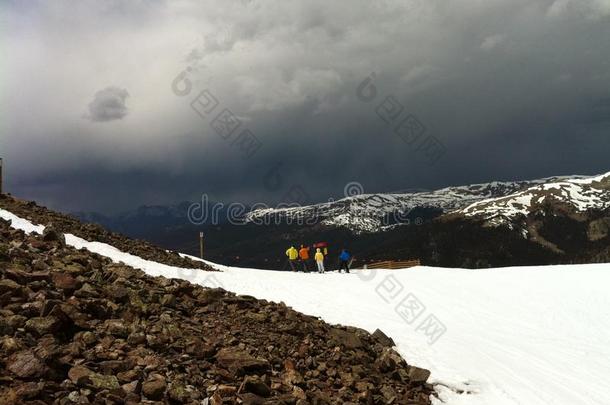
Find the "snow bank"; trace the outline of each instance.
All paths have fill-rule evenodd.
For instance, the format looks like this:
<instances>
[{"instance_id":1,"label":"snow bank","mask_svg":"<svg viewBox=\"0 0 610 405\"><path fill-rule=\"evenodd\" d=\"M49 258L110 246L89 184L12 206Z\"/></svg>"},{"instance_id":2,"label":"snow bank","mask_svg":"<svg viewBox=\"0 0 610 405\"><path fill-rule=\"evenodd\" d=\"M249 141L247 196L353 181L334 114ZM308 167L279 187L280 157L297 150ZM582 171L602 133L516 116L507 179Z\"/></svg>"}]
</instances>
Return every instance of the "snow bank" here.
<instances>
[{"instance_id":1,"label":"snow bank","mask_svg":"<svg viewBox=\"0 0 610 405\"><path fill-rule=\"evenodd\" d=\"M66 235L67 242L77 247L82 247L142 269L149 274L180 278L211 287L222 287L228 290L274 301L282 301L304 313L319 316L328 322L360 327L372 331L379 327L395 340L399 352L413 364L430 369L442 402L435 400L437 404L462 405L610 405L610 293L610 264L508 268L478 271L421 267L401 270L357 271L353 274L306 274L235 268L215 265L221 272L181 269L150 262L119 251L110 246ZM40 228L0 209L0 217L14 219L13 226L32 232L41 232Z\"/></svg>"}]
</instances>

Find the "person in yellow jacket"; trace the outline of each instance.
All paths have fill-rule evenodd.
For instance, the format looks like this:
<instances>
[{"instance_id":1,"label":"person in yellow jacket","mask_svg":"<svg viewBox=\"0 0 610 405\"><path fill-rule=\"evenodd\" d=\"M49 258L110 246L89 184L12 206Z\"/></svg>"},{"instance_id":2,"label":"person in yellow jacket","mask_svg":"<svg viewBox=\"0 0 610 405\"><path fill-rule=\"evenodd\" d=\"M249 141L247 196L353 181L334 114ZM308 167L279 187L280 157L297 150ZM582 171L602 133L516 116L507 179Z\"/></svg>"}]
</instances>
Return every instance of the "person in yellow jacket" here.
<instances>
[{"instance_id":1,"label":"person in yellow jacket","mask_svg":"<svg viewBox=\"0 0 610 405\"><path fill-rule=\"evenodd\" d=\"M320 248L317 248L316 251L314 258L316 262L318 271L320 273L324 273L325 269L324 268L324 254L322 253Z\"/></svg>"},{"instance_id":2,"label":"person in yellow jacket","mask_svg":"<svg viewBox=\"0 0 610 405\"><path fill-rule=\"evenodd\" d=\"M299 257L299 254L297 249L293 246L292 246L288 249L287 249L285 253L288 258L288 262L290 266L292 271L297 271L296 263Z\"/></svg>"}]
</instances>

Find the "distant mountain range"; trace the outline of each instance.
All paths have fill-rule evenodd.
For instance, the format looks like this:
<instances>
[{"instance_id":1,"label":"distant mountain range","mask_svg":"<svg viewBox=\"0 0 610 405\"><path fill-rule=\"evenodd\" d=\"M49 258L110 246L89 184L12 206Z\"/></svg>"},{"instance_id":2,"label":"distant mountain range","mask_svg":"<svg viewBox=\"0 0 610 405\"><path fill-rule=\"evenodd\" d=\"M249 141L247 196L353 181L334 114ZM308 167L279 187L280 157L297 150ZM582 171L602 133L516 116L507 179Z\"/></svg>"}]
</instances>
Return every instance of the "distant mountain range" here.
<instances>
[{"instance_id":1,"label":"distant mountain range","mask_svg":"<svg viewBox=\"0 0 610 405\"><path fill-rule=\"evenodd\" d=\"M553 177L536 180L509 182L494 182L444 188L439 190L406 193L376 194L364 194L348 197L337 201L301 207L274 209L264 209L253 211L247 215L246 220L250 222L278 221L293 222L301 218L318 218L322 224L331 227L344 227L356 233L371 233L385 231L394 227L404 225L411 225L416 218L427 219L467 207L477 202L506 196L533 186L565 180L570 177ZM580 175L575 178L585 178Z\"/></svg>"},{"instance_id":2,"label":"distant mountain range","mask_svg":"<svg viewBox=\"0 0 610 405\"><path fill-rule=\"evenodd\" d=\"M188 220L189 201L172 206L147 206L113 217L90 213L76 213L80 220L94 222L132 237L146 239L163 246L193 254L198 254L198 231L205 232L206 257L225 264L279 268L284 265L283 252L289 244L309 244L320 241L329 241L331 248L349 247L360 261L419 258L426 264L459 267L486 267L491 266L610 261L610 173L597 176L565 176L514 182L494 182L446 188L434 191L384 194L362 194L331 202L300 207L259 209L245 214L240 221L227 221L227 211L218 214L219 222L208 221L196 226Z\"/></svg>"}]
</instances>

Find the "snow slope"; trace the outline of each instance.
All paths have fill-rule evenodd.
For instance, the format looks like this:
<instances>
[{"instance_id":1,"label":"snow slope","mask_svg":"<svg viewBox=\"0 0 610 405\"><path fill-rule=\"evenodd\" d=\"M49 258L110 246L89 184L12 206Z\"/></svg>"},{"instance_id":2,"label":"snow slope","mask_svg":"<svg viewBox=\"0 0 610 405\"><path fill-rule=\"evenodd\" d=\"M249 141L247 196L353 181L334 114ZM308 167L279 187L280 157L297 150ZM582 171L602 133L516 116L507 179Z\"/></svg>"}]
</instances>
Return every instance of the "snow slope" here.
<instances>
[{"instance_id":1,"label":"snow slope","mask_svg":"<svg viewBox=\"0 0 610 405\"><path fill-rule=\"evenodd\" d=\"M508 268L477 271L420 267L401 270L358 271L353 274L304 274L214 266L224 271L212 272L174 268L138 258L101 243L87 241L67 235L67 242L143 269L150 275L180 278L211 287L221 287L234 292L285 303L302 312L320 317L329 322L356 326L372 331L379 327L395 340L399 352L411 363L432 370L431 382L436 383L442 404L459 405L606 405L610 404L610 297L607 291L610 284L610 264ZM420 325L431 313L447 330L442 334L427 335ZM39 232L43 229L0 209L0 217L13 220L13 226L29 232ZM417 318L402 302L414 304L414 298L425 307Z\"/></svg>"}]
</instances>

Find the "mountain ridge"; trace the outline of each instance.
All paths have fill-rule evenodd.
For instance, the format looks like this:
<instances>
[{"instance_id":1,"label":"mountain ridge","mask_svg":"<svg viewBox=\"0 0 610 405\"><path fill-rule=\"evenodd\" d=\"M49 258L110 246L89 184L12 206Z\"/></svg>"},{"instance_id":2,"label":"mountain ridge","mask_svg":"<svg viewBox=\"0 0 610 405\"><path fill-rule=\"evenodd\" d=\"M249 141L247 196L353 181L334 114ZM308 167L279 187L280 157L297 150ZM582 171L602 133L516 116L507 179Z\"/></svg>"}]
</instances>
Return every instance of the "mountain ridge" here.
<instances>
[{"instance_id":1,"label":"mountain ridge","mask_svg":"<svg viewBox=\"0 0 610 405\"><path fill-rule=\"evenodd\" d=\"M322 224L329 226L342 226L354 232L377 232L382 231L405 224L410 225L413 215L409 215L416 208L437 212L438 216L463 208L482 200L504 196L535 185L571 179L584 179L588 176L576 175L572 176L556 176L531 180L509 181L496 181L458 186L452 186L432 191L409 193L386 193L362 194L346 197L336 201L296 207L261 209L247 213L246 222L255 222L265 221L266 217L272 217L276 220L294 221L300 218L312 218L319 219Z\"/></svg>"},{"instance_id":2,"label":"mountain ridge","mask_svg":"<svg viewBox=\"0 0 610 405\"><path fill-rule=\"evenodd\" d=\"M561 198L571 198L572 194L562 195L533 206L533 211L496 226L482 215L464 215L460 210L469 209L516 196L532 187L542 189L552 184L579 184L597 176L574 175L550 177L526 181L494 182L448 187L435 191L398 194L357 195L336 201L308 206L253 211L234 224L225 218L219 223L196 224L189 221L186 210L183 217L164 221L163 217L134 217L137 227L124 227L120 231L134 237L146 239L164 247L199 255L199 231L205 234L205 258L230 265L279 269L284 266L284 252L289 245L310 244L321 241L328 241L332 257L340 247L350 248L356 257L356 264L365 264L377 260L401 260L419 258L425 265L472 268L505 266L601 262L610 261L609 238L610 210L606 205L593 206L586 212L574 212L564 209L571 204ZM600 201L606 201L603 193Z\"/></svg>"}]
</instances>

